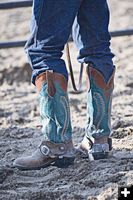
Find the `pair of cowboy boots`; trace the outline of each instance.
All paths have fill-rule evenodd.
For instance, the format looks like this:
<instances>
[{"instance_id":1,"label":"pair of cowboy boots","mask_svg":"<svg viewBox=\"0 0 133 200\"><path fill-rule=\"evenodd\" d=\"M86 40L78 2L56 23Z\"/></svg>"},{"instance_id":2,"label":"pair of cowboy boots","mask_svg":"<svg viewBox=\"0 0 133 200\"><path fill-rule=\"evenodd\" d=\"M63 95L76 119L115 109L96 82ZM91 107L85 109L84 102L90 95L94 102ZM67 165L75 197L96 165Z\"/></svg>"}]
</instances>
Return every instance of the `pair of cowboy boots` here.
<instances>
[{"instance_id":1,"label":"pair of cowboy boots","mask_svg":"<svg viewBox=\"0 0 133 200\"><path fill-rule=\"evenodd\" d=\"M13 166L21 170L26 170L39 169L50 165L54 165L60 167L66 167L73 163L77 152L77 149L74 148L72 141L72 132L70 112L69 103L67 92L67 82L64 76L60 74L56 73L52 71L46 71L46 73L40 74L36 79L36 88L40 91L39 95L40 101L40 112L42 123L42 131L44 135L44 139L38 148L31 156L23 157L19 158L14 161ZM111 106L113 86L114 73L108 82L106 83L104 78L102 74L98 71L92 67L88 66L87 70L87 74L90 85L88 93L87 102L87 123L86 132L83 141L81 142L79 150L85 151L88 155L92 155L94 159L100 159L107 158L110 150L111 150L111 141L109 137L111 131L110 124L111 110Z\"/></svg>"}]
</instances>

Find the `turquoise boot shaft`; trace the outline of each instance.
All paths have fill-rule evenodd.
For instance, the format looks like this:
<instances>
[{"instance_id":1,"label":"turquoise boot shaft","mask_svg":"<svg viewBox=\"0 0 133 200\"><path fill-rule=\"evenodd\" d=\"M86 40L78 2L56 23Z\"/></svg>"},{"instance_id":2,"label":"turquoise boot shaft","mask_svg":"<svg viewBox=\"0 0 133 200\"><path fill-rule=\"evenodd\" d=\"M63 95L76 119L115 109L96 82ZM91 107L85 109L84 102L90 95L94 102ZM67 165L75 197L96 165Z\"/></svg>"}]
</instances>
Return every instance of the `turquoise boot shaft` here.
<instances>
[{"instance_id":1,"label":"turquoise boot shaft","mask_svg":"<svg viewBox=\"0 0 133 200\"><path fill-rule=\"evenodd\" d=\"M87 96L87 119L86 136L89 137L97 139L105 136L109 137L109 136L111 132L111 110L112 100L112 96L114 85L114 72L111 77L108 81L107 84L102 74L98 71L92 67L88 67L88 69L87 73L89 77L89 90Z\"/></svg>"},{"instance_id":2,"label":"turquoise boot shaft","mask_svg":"<svg viewBox=\"0 0 133 200\"><path fill-rule=\"evenodd\" d=\"M51 142L59 143L63 143L68 141L72 139L72 131L70 115L70 110L68 96L67 92L64 92L62 88L60 87L59 83L55 82L54 85L56 93L52 96L49 95L48 91L48 87L47 83L43 83L39 98L40 98L40 112L42 124L42 132L44 136L44 140L53 141Z\"/></svg>"},{"instance_id":3,"label":"turquoise boot shaft","mask_svg":"<svg viewBox=\"0 0 133 200\"><path fill-rule=\"evenodd\" d=\"M13 166L21 170L38 170L50 166L55 166L61 168L65 168L74 163L76 154L76 150L73 145L72 138L72 131L70 117L70 111L68 98L67 91L67 80L60 74L55 73L51 70L47 70L46 72L39 75L36 79L36 86L39 92L40 91L39 95L40 105L40 113L42 121L42 131L44 136L41 143L35 152L28 156L23 156L18 158L13 162Z\"/></svg>"}]
</instances>

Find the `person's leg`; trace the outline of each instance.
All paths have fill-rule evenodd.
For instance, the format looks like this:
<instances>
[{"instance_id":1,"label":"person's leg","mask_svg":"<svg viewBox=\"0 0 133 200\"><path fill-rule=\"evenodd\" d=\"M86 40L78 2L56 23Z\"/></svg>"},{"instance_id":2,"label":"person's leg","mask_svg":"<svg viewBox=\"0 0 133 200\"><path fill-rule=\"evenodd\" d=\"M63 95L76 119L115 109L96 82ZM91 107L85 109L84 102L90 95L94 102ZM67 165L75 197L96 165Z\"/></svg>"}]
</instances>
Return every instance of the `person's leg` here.
<instances>
[{"instance_id":1,"label":"person's leg","mask_svg":"<svg viewBox=\"0 0 133 200\"><path fill-rule=\"evenodd\" d=\"M68 0L57 0L59 1L51 0L34 0L33 6L32 37L28 42L26 46L26 50L30 61L31 66L33 70L32 77L32 83L36 85L37 88L40 92L40 113L42 121L42 131L44 135L43 141L38 150L31 156L19 158L14 161L14 166L20 169L39 169L48 165L54 162L58 165L61 164L67 165L73 161L75 155L75 151L73 147L72 140L72 132L70 114L69 104L67 92L67 82L68 76L66 68L65 63L61 58L64 46L68 39L72 26L74 19L80 6L81 0L74 1Z\"/></svg>"},{"instance_id":2,"label":"person's leg","mask_svg":"<svg viewBox=\"0 0 133 200\"><path fill-rule=\"evenodd\" d=\"M87 73L89 84L87 100L87 119L86 136L84 140L86 144L86 137L90 137L94 139L94 144L91 151L95 158L103 158L107 156L109 151L108 138L111 132L110 122L111 110L111 103L113 87L114 72L114 68L113 64L112 59L114 55L110 52L110 36L108 31L109 17L109 13L108 6L106 0L95 0L97 1L89 0L84 0L81 6L74 24L73 27L73 37L76 44L79 50L79 55L78 59L80 62L84 62L88 64L87 69ZM85 146L83 141L81 145L82 147Z\"/></svg>"},{"instance_id":3,"label":"person's leg","mask_svg":"<svg viewBox=\"0 0 133 200\"><path fill-rule=\"evenodd\" d=\"M73 38L79 50L79 54L78 58L79 62L84 63L92 63L95 69L99 70L103 75L107 83L114 70L112 59L114 56L110 50L110 35L108 31L109 17L109 11L108 7L107 2L106 0L84 0L82 3L74 23L73 26Z\"/></svg>"},{"instance_id":4,"label":"person's leg","mask_svg":"<svg viewBox=\"0 0 133 200\"><path fill-rule=\"evenodd\" d=\"M65 63L63 59L61 59L62 55L62 52L71 32L73 22L77 13L82 0L73 1L69 0L57 0L59 1L51 0L34 0L33 3L33 8L31 24L31 36L26 45L25 48L27 54L29 59L29 61L33 70L32 73L32 83L35 84L35 80L38 75L46 71L47 70L52 70L57 73L59 73L63 75L68 79L68 75Z\"/></svg>"}]
</instances>

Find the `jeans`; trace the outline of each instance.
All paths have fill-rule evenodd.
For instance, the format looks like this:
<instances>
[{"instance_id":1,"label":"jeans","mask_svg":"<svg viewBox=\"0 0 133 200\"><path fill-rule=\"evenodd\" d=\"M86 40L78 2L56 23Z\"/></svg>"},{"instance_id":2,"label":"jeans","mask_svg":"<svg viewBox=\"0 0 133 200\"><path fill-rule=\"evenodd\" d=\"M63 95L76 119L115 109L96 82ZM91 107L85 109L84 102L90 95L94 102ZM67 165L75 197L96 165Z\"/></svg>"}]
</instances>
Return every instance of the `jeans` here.
<instances>
[{"instance_id":1,"label":"jeans","mask_svg":"<svg viewBox=\"0 0 133 200\"><path fill-rule=\"evenodd\" d=\"M106 0L42 0L33 0L33 7L31 25L31 36L28 41L25 47L32 69L32 83L35 84L35 80L38 75L43 72L49 69L54 71L63 75L68 79L68 73L66 67L65 62L62 58L62 52L71 32L75 43L78 48L79 52L78 61L82 63L92 63L94 67L102 73L106 81L108 81L114 69L112 59L114 55L110 52L110 36L108 31L109 17L109 11L108 6Z\"/></svg>"}]
</instances>

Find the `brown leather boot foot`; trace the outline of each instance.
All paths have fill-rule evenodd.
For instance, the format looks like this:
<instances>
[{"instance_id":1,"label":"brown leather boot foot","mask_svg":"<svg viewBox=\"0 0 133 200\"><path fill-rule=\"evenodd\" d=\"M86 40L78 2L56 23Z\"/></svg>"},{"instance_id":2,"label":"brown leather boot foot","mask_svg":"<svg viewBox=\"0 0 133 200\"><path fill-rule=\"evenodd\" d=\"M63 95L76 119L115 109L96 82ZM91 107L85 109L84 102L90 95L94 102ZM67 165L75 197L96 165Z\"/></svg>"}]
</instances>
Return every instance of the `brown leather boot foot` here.
<instances>
[{"instance_id":1,"label":"brown leather boot foot","mask_svg":"<svg viewBox=\"0 0 133 200\"><path fill-rule=\"evenodd\" d=\"M96 141L93 138L93 141L91 137L91 139L86 137L87 136L85 136L80 145L78 149L81 157L84 158L88 158L88 155L92 154L94 158L94 160L107 158L109 155L112 149L112 138L102 138ZM107 153L106 153L102 150L106 149Z\"/></svg>"},{"instance_id":2,"label":"brown leather boot foot","mask_svg":"<svg viewBox=\"0 0 133 200\"><path fill-rule=\"evenodd\" d=\"M51 165L53 165L62 168L67 167L72 164L73 164L75 157L76 153L72 143L71 141L68 143L53 143L49 141L43 141L42 143L36 151L30 156L18 158L14 161L13 166L14 167L18 168L20 170L36 170L47 167Z\"/></svg>"}]
</instances>

